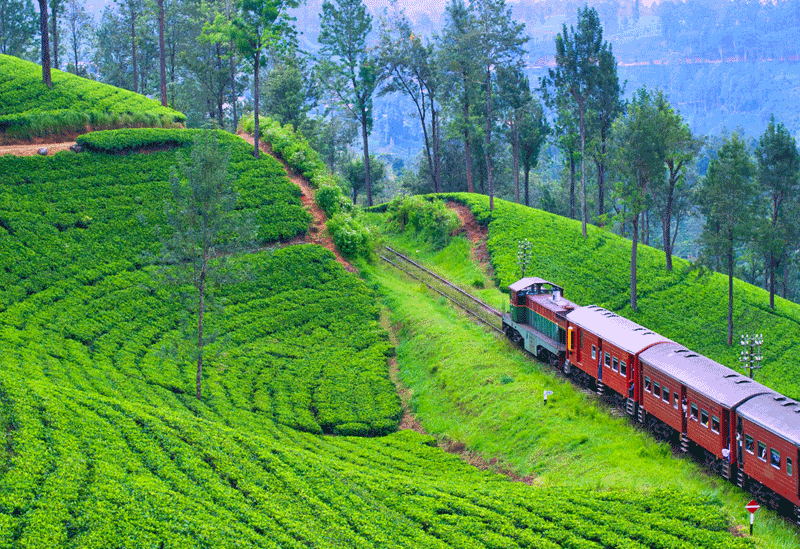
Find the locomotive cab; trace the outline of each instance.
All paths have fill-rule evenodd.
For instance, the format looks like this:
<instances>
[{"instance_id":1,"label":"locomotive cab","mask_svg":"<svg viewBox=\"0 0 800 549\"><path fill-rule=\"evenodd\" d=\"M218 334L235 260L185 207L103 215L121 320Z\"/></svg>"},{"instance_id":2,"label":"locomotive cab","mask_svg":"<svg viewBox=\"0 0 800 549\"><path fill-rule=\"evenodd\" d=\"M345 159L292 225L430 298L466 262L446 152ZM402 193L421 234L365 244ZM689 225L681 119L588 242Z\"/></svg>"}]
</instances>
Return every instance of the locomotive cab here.
<instances>
[{"instance_id":1,"label":"locomotive cab","mask_svg":"<svg viewBox=\"0 0 800 549\"><path fill-rule=\"evenodd\" d=\"M577 305L563 298L563 288L553 283L538 277L528 277L519 280L509 286L510 298L510 312L503 315L503 328L508 337L541 360L559 368L568 367L566 359L567 327L566 313L574 309Z\"/></svg>"}]
</instances>

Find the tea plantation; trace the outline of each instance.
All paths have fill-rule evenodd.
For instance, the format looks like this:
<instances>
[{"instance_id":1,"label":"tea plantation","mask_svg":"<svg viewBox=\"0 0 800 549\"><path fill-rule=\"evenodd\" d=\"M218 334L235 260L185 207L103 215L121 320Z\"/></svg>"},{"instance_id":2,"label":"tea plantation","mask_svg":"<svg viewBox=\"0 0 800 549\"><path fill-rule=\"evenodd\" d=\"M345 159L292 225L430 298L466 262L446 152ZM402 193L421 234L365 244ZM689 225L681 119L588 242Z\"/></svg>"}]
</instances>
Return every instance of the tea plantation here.
<instances>
[{"instance_id":1,"label":"tea plantation","mask_svg":"<svg viewBox=\"0 0 800 549\"><path fill-rule=\"evenodd\" d=\"M680 258L674 258L674 271L666 271L663 251L640 244L638 252L638 292L639 312L630 310L629 299L631 241L590 225L588 239L582 239L579 222L504 201L497 201L493 212L488 211L488 198L476 195L457 194L448 196L469 205L482 224L488 224L488 246L500 288L505 287L520 277L516 256L518 241L526 237L532 242L532 262L527 274L545 278L563 286L567 297L581 305L599 304L734 369L739 369L738 333L764 333L763 368L755 375L757 380L794 399L800 399L800 306L776 296L776 311L769 310L768 292L734 279L734 345L727 347L727 323L728 280L726 275L715 273Z\"/></svg>"},{"instance_id":2,"label":"tea plantation","mask_svg":"<svg viewBox=\"0 0 800 549\"><path fill-rule=\"evenodd\" d=\"M7 55L0 55L0 95L2 102L0 113L0 141L66 133L80 133L86 131L87 126L97 129L127 127L173 127L185 123L185 115L172 109L163 106L157 101L124 89L86 79L54 69L51 74L53 88L47 88L42 82L42 73L40 65Z\"/></svg>"},{"instance_id":3,"label":"tea plantation","mask_svg":"<svg viewBox=\"0 0 800 549\"><path fill-rule=\"evenodd\" d=\"M218 134L230 147L241 213L254 213L259 220L260 250L232 258L225 264L230 281L211 290L223 307L208 312L207 327L216 337L207 348L202 402L194 397L191 345L183 336L193 307L180 289L166 283L175 267L156 264L164 230L168 173L184 149L122 155L106 152L60 153L51 157L0 157L0 482L0 548L361 547L716 548L752 547L752 541L729 536L726 519L711 502L676 494L534 488L475 468L437 449L432 438L409 431L395 432L401 409L385 365L392 346L377 321L378 308L373 290L341 267L330 252L314 245L275 246L305 232L309 218L300 207L298 193L272 158L252 159L243 140ZM90 151L113 151L107 143L126 142L131 150L147 145L188 143L190 134L146 129L141 133L91 134L82 140Z\"/></svg>"}]
</instances>

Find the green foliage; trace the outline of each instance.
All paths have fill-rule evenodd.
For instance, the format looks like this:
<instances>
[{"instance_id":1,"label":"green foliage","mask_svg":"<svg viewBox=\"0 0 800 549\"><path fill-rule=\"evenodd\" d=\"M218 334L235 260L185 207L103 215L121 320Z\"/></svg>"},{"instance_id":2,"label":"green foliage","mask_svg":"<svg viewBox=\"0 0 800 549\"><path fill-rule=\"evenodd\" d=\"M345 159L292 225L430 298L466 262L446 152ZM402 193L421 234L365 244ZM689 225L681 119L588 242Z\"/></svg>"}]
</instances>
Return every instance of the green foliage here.
<instances>
[{"instance_id":1,"label":"green foliage","mask_svg":"<svg viewBox=\"0 0 800 549\"><path fill-rule=\"evenodd\" d=\"M128 129L97 131L78 136L76 143L91 151L115 154L120 153L133 152L143 148L164 148L181 147L189 144L205 130L189 129L156 129ZM234 136L218 131L217 137L220 142L224 142L229 145L241 141Z\"/></svg>"},{"instance_id":2,"label":"green foliage","mask_svg":"<svg viewBox=\"0 0 800 549\"><path fill-rule=\"evenodd\" d=\"M446 206L442 200L428 200L420 196L398 196L387 206L388 219L398 231L408 231L418 235L421 239L430 243L439 248L444 248L461 225L458 215Z\"/></svg>"},{"instance_id":3,"label":"green foliage","mask_svg":"<svg viewBox=\"0 0 800 549\"><path fill-rule=\"evenodd\" d=\"M261 125L261 138L270 144L274 153L284 160L295 171L307 179L315 189L326 185L336 184L336 179L327 168L319 154L312 148L304 137L293 129L290 124L282 126L277 122L269 118L265 118L260 121ZM246 118L241 121L240 127L246 132L253 133L254 129L254 118Z\"/></svg>"},{"instance_id":4,"label":"green foliage","mask_svg":"<svg viewBox=\"0 0 800 549\"><path fill-rule=\"evenodd\" d=\"M327 228L334 243L342 254L348 258L354 259L358 257L368 257L372 246L370 232L357 215L352 213L344 212L340 212L335 214L327 223Z\"/></svg>"},{"instance_id":5,"label":"green foliage","mask_svg":"<svg viewBox=\"0 0 800 549\"><path fill-rule=\"evenodd\" d=\"M674 258L674 272L664 271L663 252L640 244L638 253L639 293L639 312L633 313L628 306L631 242L602 229L591 226L587 240L581 239L578 222L544 212L501 201L493 213L488 212L488 200L484 197L465 194L437 195L467 204L479 219L485 220L489 226L487 247L491 255L498 287L505 288L519 278L516 256L518 239L527 238L532 242L532 259L529 273L552 281L565 288L566 297L582 305L597 304L615 312L734 369L739 367L739 345L726 345L728 288L726 276L708 271L685 260ZM774 313L768 309L768 292L736 279L734 283L734 324L736 331L764 333L764 365L757 380L794 399L800 398L800 326L800 306L778 297Z\"/></svg>"},{"instance_id":6,"label":"green foliage","mask_svg":"<svg viewBox=\"0 0 800 549\"><path fill-rule=\"evenodd\" d=\"M42 85L41 67L33 63L5 55L0 55L0 95L3 99L4 108L0 117L0 134L7 139L21 139L54 134L83 132L90 128L99 129L125 127L173 127L185 123L185 116L177 111L164 107L157 101L123 89L89 80L56 70L52 70L52 89Z\"/></svg>"}]
</instances>

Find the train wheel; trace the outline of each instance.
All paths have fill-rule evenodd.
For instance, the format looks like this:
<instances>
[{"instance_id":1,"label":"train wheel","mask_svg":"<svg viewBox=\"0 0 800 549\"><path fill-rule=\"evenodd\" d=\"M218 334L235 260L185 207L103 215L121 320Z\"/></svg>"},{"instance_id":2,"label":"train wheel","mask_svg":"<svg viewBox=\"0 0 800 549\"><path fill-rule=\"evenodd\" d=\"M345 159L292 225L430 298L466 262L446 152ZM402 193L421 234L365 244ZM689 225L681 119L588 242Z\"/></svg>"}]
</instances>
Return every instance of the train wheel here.
<instances>
[{"instance_id":1,"label":"train wheel","mask_svg":"<svg viewBox=\"0 0 800 549\"><path fill-rule=\"evenodd\" d=\"M562 372L565 377L570 377L572 373L571 363L567 360L565 360L562 366Z\"/></svg>"}]
</instances>

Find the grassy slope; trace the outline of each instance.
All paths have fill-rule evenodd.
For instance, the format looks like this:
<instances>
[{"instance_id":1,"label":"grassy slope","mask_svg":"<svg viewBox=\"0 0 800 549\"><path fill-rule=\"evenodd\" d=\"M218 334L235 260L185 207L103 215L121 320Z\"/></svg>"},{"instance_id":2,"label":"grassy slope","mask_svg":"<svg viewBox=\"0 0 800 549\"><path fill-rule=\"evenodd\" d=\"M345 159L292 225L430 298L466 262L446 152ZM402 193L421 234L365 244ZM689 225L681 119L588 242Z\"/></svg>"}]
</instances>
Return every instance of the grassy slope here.
<instances>
[{"instance_id":1,"label":"grassy slope","mask_svg":"<svg viewBox=\"0 0 800 549\"><path fill-rule=\"evenodd\" d=\"M377 309L371 289L343 269L329 252L314 246L299 246L232 259L229 266L238 281L215 291L229 303L225 312L209 312L207 327L221 336L208 347L203 402L192 397L193 363L179 336L186 309L142 252L157 249L168 172L177 152L163 152L145 156L58 153L55 157L0 158L0 258L3 304L0 316L0 478L0 547L320 547L577 547L589 549L611 546L641 549L662 543L685 549L743 547L724 532L725 520L708 502L658 497L529 487L473 468L431 446L431 439L408 431L375 438L334 437L312 434L325 412L343 419L339 426L395 420L397 399L386 377L386 339L377 326ZM249 209L265 207L257 199L284 185L270 161L235 156L236 169L263 177L245 180ZM642 522L618 521L620 516L642 517Z\"/></svg>"},{"instance_id":2,"label":"grassy slope","mask_svg":"<svg viewBox=\"0 0 800 549\"><path fill-rule=\"evenodd\" d=\"M412 390L414 410L428 432L464 442L487 459L498 459L522 475L534 475L533 483L555 493L575 487L593 490L633 490L638 494L661 488L691 498L709 497L739 524L746 524L747 514L742 507L751 497L724 480L708 475L690 460L673 456L667 445L654 442L650 435L631 428L626 420L614 419L603 406L504 341L456 314L439 296L430 294L417 283L397 276L393 269L377 265L367 271L382 288L394 320L401 328L398 355L402 380ZM409 237L388 237L393 244L408 251L467 288L480 274L469 258L469 243L459 238L437 253ZM800 535L773 514L761 513L757 530L759 546L788 549L800 543ZM488 301L497 301L498 290L489 289L479 292ZM542 390L554 390L546 408L542 404Z\"/></svg>"},{"instance_id":3,"label":"grassy slope","mask_svg":"<svg viewBox=\"0 0 800 549\"><path fill-rule=\"evenodd\" d=\"M581 305L598 304L635 321L732 368L739 368L739 334L743 332L764 333L764 366L755 379L793 398L800 398L800 306L776 296L776 311L768 310L768 292L734 279L734 345L727 347L727 277L698 267L683 259L673 258L673 272L665 271L663 252L640 244L638 258L638 285L639 311L635 313L629 308L630 241L605 230L590 226L588 239L581 238L579 222L499 200L493 213L488 213L488 200L477 195L460 195L489 225L488 247L500 286L506 287L520 276L516 261L517 241L527 237L533 244L530 274L551 280L563 286L567 297Z\"/></svg>"},{"instance_id":4,"label":"grassy slope","mask_svg":"<svg viewBox=\"0 0 800 549\"><path fill-rule=\"evenodd\" d=\"M39 65L10 56L0 54L0 95L2 102L0 113L0 140L4 134L7 139L24 138L64 133L83 133L88 126L98 129L125 127L149 127L172 126L185 123L185 116L180 112L161 106L160 102L124 89L82 78L57 70L52 70L52 89L42 85L42 73Z\"/></svg>"}]
</instances>

